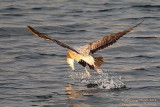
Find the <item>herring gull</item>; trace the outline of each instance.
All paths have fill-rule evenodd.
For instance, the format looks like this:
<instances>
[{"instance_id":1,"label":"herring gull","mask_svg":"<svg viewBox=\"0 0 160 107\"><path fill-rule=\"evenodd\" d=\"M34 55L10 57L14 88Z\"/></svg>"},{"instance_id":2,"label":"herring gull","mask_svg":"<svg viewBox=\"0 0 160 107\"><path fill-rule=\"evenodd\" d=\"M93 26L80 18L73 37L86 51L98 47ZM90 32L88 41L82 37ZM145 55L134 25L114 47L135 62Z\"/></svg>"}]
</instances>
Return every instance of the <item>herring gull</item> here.
<instances>
[{"instance_id":1,"label":"herring gull","mask_svg":"<svg viewBox=\"0 0 160 107\"><path fill-rule=\"evenodd\" d=\"M134 26L128 29L124 30L120 32L111 34L99 39L99 40L91 42L83 46L80 46L76 48L74 48L71 46L53 38L49 37L47 34L41 33L30 26L27 26L27 27L31 33L32 31L32 33L37 36L53 42L57 42L56 43L64 48L67 48L68 50L66 57L67 63L69 64L73 71L75 71L74 64L74 60L76 61L85 68L85 71L88 77L90 77L90 73L89 73L86 68L88 65L90 69L95 70L98 74L102 70L97 68L100 67L104 61L102 56L94 57L91 55L93 54L100 50L105 48L113 44L119 39L126 34L131 31L136 27L140 25L143 21L141 21L141 22Z\"/></svg>"}]
</instances>

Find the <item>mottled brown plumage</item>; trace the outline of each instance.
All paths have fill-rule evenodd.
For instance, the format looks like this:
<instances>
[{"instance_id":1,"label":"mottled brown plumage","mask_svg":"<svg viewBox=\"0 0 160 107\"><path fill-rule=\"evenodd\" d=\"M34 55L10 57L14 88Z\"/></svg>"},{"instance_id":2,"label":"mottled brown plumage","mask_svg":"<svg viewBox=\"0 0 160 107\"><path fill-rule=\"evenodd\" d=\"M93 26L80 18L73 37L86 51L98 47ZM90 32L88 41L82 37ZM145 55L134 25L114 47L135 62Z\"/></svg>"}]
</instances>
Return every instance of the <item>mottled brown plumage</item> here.
<instances>
[{"instance_id":1,"label":"mottled brown plumage","mask_svg":"<svg viewBox=\"0 0 160 107\"><path fill-rule=\"evenodd\" d=\"M67 62L71 67L74 71L74 60L76 61L84 67L85 67L85 70L88 76L89 77L90 77L90 73L87 71L86 66L88 65L90 69L92 69L96 71L96 72L100 72L100 69L96 69L102 65L103 61L103 57L92 57L91 54L93 54L98 51L107 47L115 43L116 41L129 32L133 30L133 28L134 28L141 24L143 21L130 28L120 32L111 34L112 35L106 36L96 41L90 43L83 46L80 46L75 49L72 47L55 39L54 39L43 33L41 33L29 26L26 27L31 31L31 32L37 36L38 36L47 40L55 42L59 45L63 47L68 49L68 52L66 57L67 61Z\"/></svg>"},{"instance_id":2,"label":"mottled brown plumage","mask_svg":"<svg viewBox=\"0 0 160 107\"><path fill-rule=\"evenodd\" d=\"M76 52L77 53L78 53L75 49L68 45L59 41L48 36L47 34L41 33L34 29L30 26L27 26L27 27L29 30L31 32L35 35L39 37L44 38L46 40L52 41L57 43L59 45L63 47L71 50Z\"/></svg>"},{"instance_id":3,"label":"mottled brown plumage","mask_svg":"<svg viewBox=\"0 0 160 107\"><path fill-rule=\"evenodd\" d=\"M134 26L126 30L116 33L114 33L108 36L108 35L96 41L90 43L81 47L81 49L82 47L84 51L86 47L89 51L88 50L89 53L87 54L93 54L98 51L107 47L113 44L119 39L126 34L142 23L144 21L141 22Z\"/></svg>"}]
</instances>

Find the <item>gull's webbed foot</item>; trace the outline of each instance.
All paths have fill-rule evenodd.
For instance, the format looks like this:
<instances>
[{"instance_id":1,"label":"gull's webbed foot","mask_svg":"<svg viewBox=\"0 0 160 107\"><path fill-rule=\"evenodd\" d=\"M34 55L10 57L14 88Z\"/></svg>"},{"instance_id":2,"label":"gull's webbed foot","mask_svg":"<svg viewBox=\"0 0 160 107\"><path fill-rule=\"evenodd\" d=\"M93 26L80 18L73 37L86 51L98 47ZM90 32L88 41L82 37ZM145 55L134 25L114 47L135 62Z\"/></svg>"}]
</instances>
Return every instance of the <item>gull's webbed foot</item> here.
<instances>
[{"instance_id":1,"label":"gull's webbed foot","mask_svg":"<svg viewBox=\"0 0 160 107\"><path fill-rule=\"evenodd\" d=\"M98 74L102 74L104 72L100 69L96 69L96 71Z\"/></svg>"}]
</instances>

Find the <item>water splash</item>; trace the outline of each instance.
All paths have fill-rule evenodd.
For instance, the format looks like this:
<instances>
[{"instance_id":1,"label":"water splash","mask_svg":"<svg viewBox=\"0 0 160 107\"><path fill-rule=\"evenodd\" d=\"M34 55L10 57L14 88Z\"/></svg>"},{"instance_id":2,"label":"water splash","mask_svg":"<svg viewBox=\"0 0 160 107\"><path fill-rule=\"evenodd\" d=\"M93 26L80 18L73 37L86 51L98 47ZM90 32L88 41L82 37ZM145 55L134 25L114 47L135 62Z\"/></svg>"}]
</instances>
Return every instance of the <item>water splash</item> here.
<instances>
[{"instance_id":1,"label":"water splash","mask_svg":"<svg viewBox=\"0 0 160 107\"><path fill-rule=\"evenodd\" d=\"M91 78L87 78L86 74L83 72L70 72L69 75L69 77L73 79L75 81L80 82L84 84L89 88L94 88L96 87L100 89L119 89L126 88L125 84L122 82L121 77L122 76L108 73L104 73L102 72L98 74L97 73L93 75L91 75Z\"/></svg>"},{"instance_id":2,"label":"water splash","mask_svg":"<svg viewBox=\"0 0 160 107\"><path fill-rule=\"evenodd\" d=\"M125 86L121 79L121 76L111 74L105 73L104 73L100 75L100 79L95 81L96 84L98 84L98 87L101 89L118 89L126 87Z\"/></svg>"}]
</instances>

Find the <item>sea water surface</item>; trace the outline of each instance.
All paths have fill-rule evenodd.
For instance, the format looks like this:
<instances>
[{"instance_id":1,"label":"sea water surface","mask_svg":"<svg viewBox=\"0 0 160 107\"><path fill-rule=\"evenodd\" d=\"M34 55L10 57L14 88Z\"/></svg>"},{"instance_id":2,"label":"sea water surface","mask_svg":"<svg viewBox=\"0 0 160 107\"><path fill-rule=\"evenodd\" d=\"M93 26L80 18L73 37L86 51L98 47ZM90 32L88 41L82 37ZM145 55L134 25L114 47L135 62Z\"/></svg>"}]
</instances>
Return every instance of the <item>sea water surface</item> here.
<instances>
[{"instance_id":1,"label":"sea water surface","mask_svg":"<svg viewBox=\"0 0 160 107\"><path fill-rule=\"evenodd\" d=\"M1 0L0 5L0 107L80 107L156 107L160 106L160 0ZM91 78L89 79L85 78L84 68L75 62L76 72L72 72L71 68L66 63L66 56L67 50L54 43L42 39L35 36L28 31L26 27L28 25L32 26L36 29L49 35L54 38L71 45L76 46L84 45L88 43L96 40L102 37L113 33L118 32L133 26L143 20L145 21L142 24L123 37L115 44L103 50L96 53L95 56L103 56L105 61L101 68L104 74L96 74L95 72L88 69L91 74ZM106 88L107 81L111 82L113 78L119 79L119 82L123 83L126 87L113 89ZM103 86L97 83L95 82L103 83ZM113 80L114 83L117 80Z\"/></svg>"}]
</instances>

